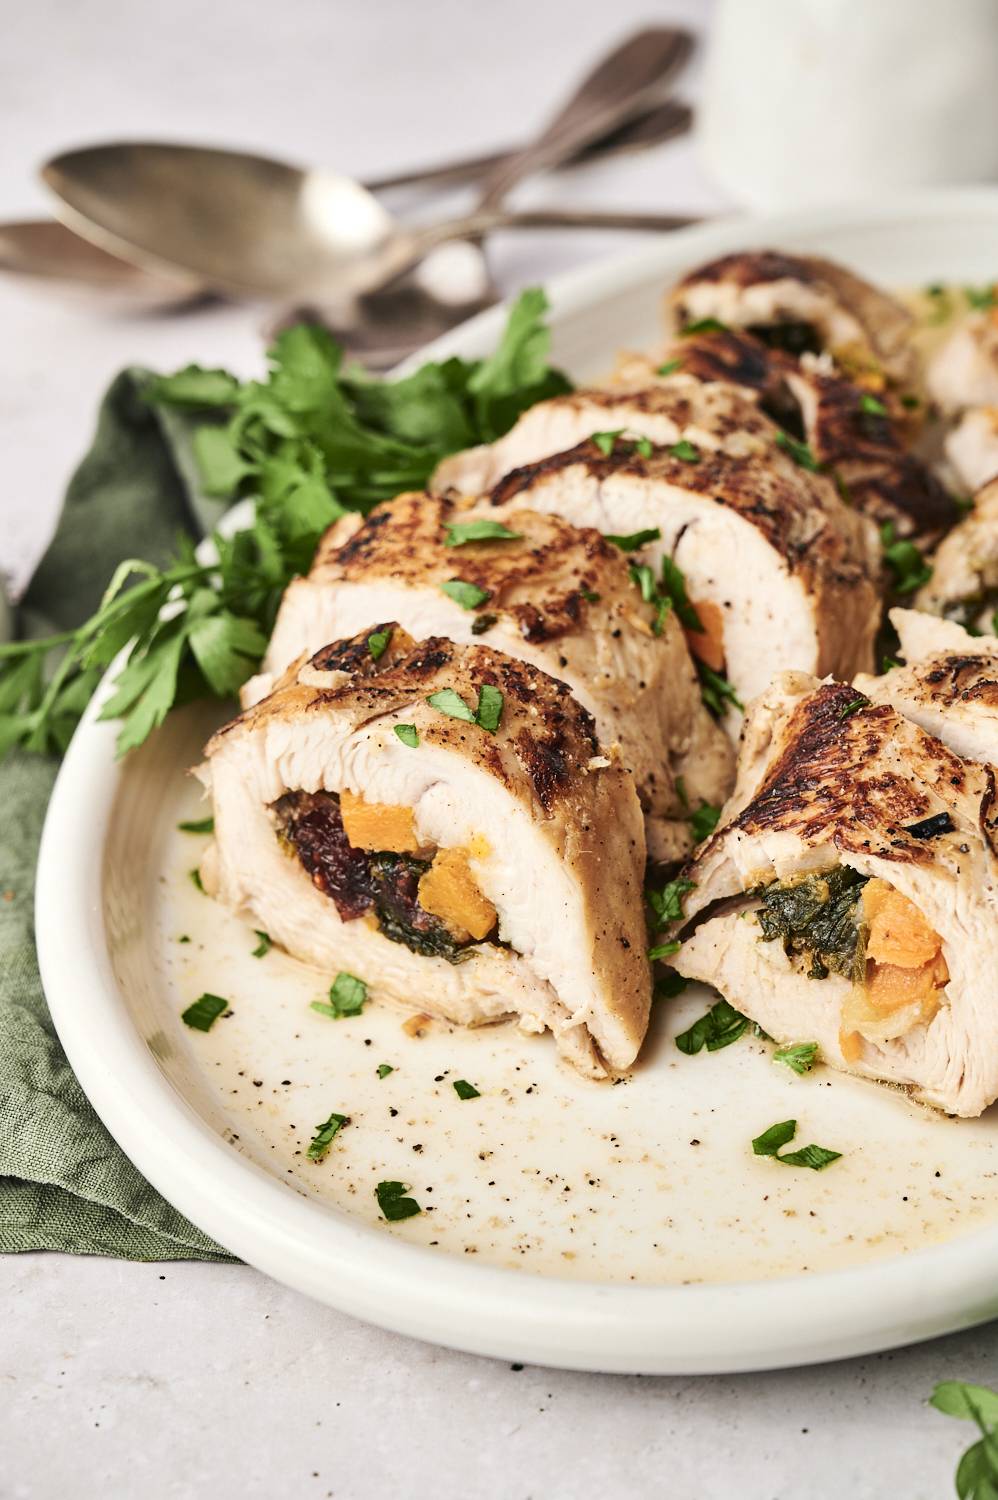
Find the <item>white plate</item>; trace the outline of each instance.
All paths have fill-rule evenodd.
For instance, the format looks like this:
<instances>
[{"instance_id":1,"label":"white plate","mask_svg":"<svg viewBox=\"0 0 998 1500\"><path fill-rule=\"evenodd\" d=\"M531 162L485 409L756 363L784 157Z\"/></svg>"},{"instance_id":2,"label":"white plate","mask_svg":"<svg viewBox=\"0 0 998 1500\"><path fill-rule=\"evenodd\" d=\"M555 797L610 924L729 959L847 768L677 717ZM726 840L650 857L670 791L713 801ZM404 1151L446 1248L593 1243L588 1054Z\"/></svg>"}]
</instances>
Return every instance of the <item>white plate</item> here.
<instances>
[{"instance_id":1,"label":"white plate","mask_svg":"<svg viewBox=\"0 0 998 1500\"><path fill-rule=\"evenodd\" d=\"M998 1117L956 1124L823 1067L800 1079L771 1062L769 1047L748 1038L717 1054L683 1057L671 1037L704 1007L702 993L661 1008L634 1078L615 1087L587 1084L556 1064L549 1041L525 1039L506 1026L468 1035L435 1022L420 1039L402 1033L400 1012L372 1003L358 1019L331 1023L308 1009L324 980L276 951L254 960L249 930L196 891L187 877L202 842L175 829L179 819L198 815L194 788L184 774L211 722L211 710L184 710L124 765L113 760L114 727L96 723L93 705L67 753L48 814L39 865L36 926L48 1003L73 1067L96 1109L132 1160L170 1200L236 1254L283 1281L337 1307L404 1333L489 1355L574 1368L655 1373L730 1371L815 1361L909 1342L998 1315ZM904 199L874 210L800 215L699 228L661 240L641 256L572 275L551 289L556 357L579 377L605 368L617 347L655 342L661 288L696 261L752 243L823 252L888 285L992 279L998 266L998 193L962 190ZM751 1156L750 1137L787 1116L800 1120L800 1139L838 1148L844 1157L819 1176ZM404 1179L428 1213L392 1226L380 1220L372 1189L380 1178ZM504 319L496 310L433 345L433 355L487 353ZM234 1014L203 1035L181 1025L180 1010L205 989L231 997ZM322 1165L304 1153L316 1124L335 1109L352 1117ZM451 1085L462 1076L478 1086L481 1098L461 1103ZM378 1062L396 1069L379 1081Z\"/></svg>"}]
</instances>

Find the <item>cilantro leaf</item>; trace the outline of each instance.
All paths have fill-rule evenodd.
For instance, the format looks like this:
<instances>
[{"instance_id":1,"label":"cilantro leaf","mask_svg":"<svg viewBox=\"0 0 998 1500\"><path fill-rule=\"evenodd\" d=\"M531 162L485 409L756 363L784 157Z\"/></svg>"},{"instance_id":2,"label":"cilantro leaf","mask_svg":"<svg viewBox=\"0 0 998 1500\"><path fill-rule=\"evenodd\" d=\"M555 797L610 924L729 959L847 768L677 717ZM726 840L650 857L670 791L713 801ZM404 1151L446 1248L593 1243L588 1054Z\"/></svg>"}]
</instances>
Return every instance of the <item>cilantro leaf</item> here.
<instances>
[{"instance_id":1,"label":"cilantro leaf","mask_svg":"<svg viewBox=\"0 0 998 1500\"><path fill-rule=\"evenodd\" d=\"M382 1080L396 1070L394 1066L386 1063L382 1063L377 1066L376 1072L379 1079Z\"/></svg>"},{"instance_id":2,"label":"cilantro leaf","mask_svg":"<svg viewBox=\"0 0 998 1500\"><path fill-rule=\"evenodd\" d=\"M783 1047L776 1050L773 1055L773 1061L784 1064L797 1074L802 1075L808 1073L817 1059L819 1045L815 1042L811 1042Z\"/></svg>"},{"instance_id":3,"label":"cilantro leaf","mask_svg":"<svg viewBox=\"0 0 998 1500\"><path fill-rule=\"evenodd\" d=\"M681 948L681 944L677 939L651 946L647 953L648 960L653 963L665 958L673 956Z\"/></svg>"},{"instance_id":4,"label":"cilantro leaf","mask_svg":"<svg viewBox=\"0 0 998 1500\"><path fill-rule=\"evenodd\" d=\"M714 317L706 317L686 324L680 331L680 336L684 337L707 332L728 332L728 326Z\"/></svg>"},{"instance_id":5,"label":"cilantro leaf","mask_svg":"<svg viewBox=\"0 0 998 1500\"><path fill-rule=\"evenodd\" d=\"M328 1152L334 1138L344 1126L350 1123L349 1116L333 1112L327 1119L316 1127L316 1131L308 1147L308 1156L310 1160L317 1161L322 1160Z\"/></svg>"},{"instance_id":6,"label":"cilantro leaf","mask_svg":"<svg viewBox=\"0 0 998 1500\"><path fill-rule=\"evenodd\" d=\"M895 592L902 596L912 593L924 586L932 577L932 568L914 543L909 540L896 540L894 522L888 521L881 526L880 533L884 560L892 574Z\"/></svg>"},{"instance_id":7,"label":"cilantro leaf","mask_svg":"<svg viewBox=\"0 0 998 1500\"><path fill-rule=\"evenodd\" d=\"M368 650L373 660L377 661L384 653L391 639L393 633L392 629L388 628L371 634L367 640Z\"/></svg>"},{"instance_id":8,"label":"cilantro leaf","mask_svg":"<svg viewBox=\"0 0 998 1500\"><path fill-rule=\"evenodd\" d=\"M656 374L661 377L667 377L679 370L683 362L681 357L677 357L668 360L656 368Z\"/></svg>"},{"instance_id":9,"label":"cilantro leaf","mask_svg":"<svg viewBox=\"0 0 998 1500\"><path fill-rule=\"evenodd\" d=\"M473 611L491 598L491 591L473 583L456 578L443 582L439 586L440 590L465 610Z\"/></svg>"},{"instance_id":10,"label":"cilantro leaf","mask_svg":"<svg viewBox=\"0 0 998 1500\"><path fill-rule=\"evenodd\" d=\"M731 684L726 677L710 668L698 658L695 663L701 686L701 696L705 705L711 713L718 717L723 714L725 702L730 702L734 708L744 712L744 707Z\"/></svg>"},{"instance_id":11,"label":"cilantro leaf","mask_svg":"<svg viewBox=\"0 0 998 1500\"><path fill-rule=\"evenodd\" d=\"M503 694L499 689L489 684L483 684L479 693L479 699L475 717L477 724L488 732L493 733L497 730L502 714L504 702Z\"/></svg>"},{"instance_id":12,"label":"cilantro leaf","mask_svg":"<svg viewBox=\"0 0 998 1500\"><path fill-rule=\"evenodd\" d=\"M454 718L471 723L475 722L475 715L458 693L453 688L444 688L429 696L426 701L441 713Z\"/></svg>"},{"instance_id":13,"label":"cilantro leaf","mask_svg":"<svg viewBox=\"0 0 998 1500\"><path fill-rule=\"evenodd\" d=\"M461 523L451 523L446 525L445 546L456 547L474 543L516 540L522 539L522 534L513 532L500 522L485 519L479 519Z\"/></svg>"},{"instance_id":14,"label":"cilantro leaf","mask_svg":"<svg viewBox=\"0 0 998 1500\"><path fill-rule=\"evenodd\" d=\"M665 927L683 916L682 904L685 893L695 888L695 882L684 878L669 880L661 890L647 889L645 893L647 903L659 928Z\"/></svg>"},{"instance_id":15,"label":"cilantro leaf","mask_svg":"<svg viewBox=\"0 0 998 1500\"><path fill-rule=\"evenodd\" d=\"M262 958L269 952L272 945L272 940L267 932L255 929L254 931L258 941L257 946L252 950L251 955L255 958Z\"/></svg>"},{"instance_id":16,"label":"cilantro leaf","mask_svg":"<svg viewBox=\"0 0 998 1500\"><path fill-rule=\"evenodd\" d=\"M606 534L604 539L625 552L633 552L650 542L660 539L661 533L659 528L650 528L626 535Z\"/></svg>"},{"instance_id":17,"label":"cilantro leaf","mask_svg":"<svg viewBox=\"0 0 998 1500\"><path fill-rule=\"evenodd\" d=\"M453 1087L460 1100L464 1101L480 1097L480 1093L475 1086L463 1079L453 1080Z\"/></svg>"},{"instance_id":18,"label":"cilantro leaf","mask_svg":"<svg viewBox=\"0 0 998 1500\"><path fill-rule=\"evenodd\" d=\"M182 1012L181 1019L188 1027L205 1032L209 1031L219 1017L229 1010L230 1002L222 997L206 992Z\"/></svg>"},{"instance_id":19,"label":"cilantro leaf","mask_svg":"<svg viewBox=\"0 0 998 1500\"><path fill-rule=\"evenodd\" d=\"M684 438L668 448L668 452L673 456L683 461L691 463L699 463L701 459L700 449L693 443Z\"/></svg>"},{"instance_id":20,"label":"cilantro leaf","mask_svg":"<svg viewBox=\"0 0 998 1500\"><path fill-rule=\"evenodd\" d=\"M339 972L330 989L328 1002L311 1001L310 1009L336 1020L361 1014L367 998L367 986L365 982L346 972Z\"/></svg>"},{"instance_id":21,"label":"cilantro leaf","mask_svg":"<svg viewBox=\"0 0 998 1500\"><path fill-rule=\"evenodd\" d=\"M813 1144L788 1153L780 1154L781 1148L792 1140L796 1134L797 1122L793 1119L771 1126L752 1141L753 1152L757 1155L768 1156L786 1165L801 1166L817 1171L822 1170L835 1160L840 1159L842 1153Z\"/></svg>"},{"instance_id":22,"label":"cilantro leaf","mask_svg":"<svg viewBox=\"0 0 998 1500\"><path fill-rule=\"evenodd\" d=\"M201 820L193 821L183 821L177 824L178 830L193 834L204 835L211 834L214 829L214 818L210 816Z\"/></svg>"},{"instance_id":23,"label":"cilantro leaf","mask_svg":"<svg viewBox=\"0 0 998 1500\"><path fill-rule=\"evenodd\" d=\"M786 452L797 465L811 472L820 472L822 467L809 445L794 438L785 432L781 431L776 434L775 440L777 445Z\"/></svg>"},{"instance_id":24,"label":"cilantro leaf","mask_svg":"<svg viewBox=\"0 0 998 1500\"><path fill-rule=\"evenodd\" d=\"M398 1181L381 1181L376 1186L375 1193L379 1207L385 1219L391 1222L403 1220L423 1212L420 1206L412 1197L405 1196L410 1190L408 1185Z\"/></svg>"},{"instance_id":25,"label":"cilantro leaf","mask_svg":"<svg viewBox=\"0 0 998 1500\"><path fill-rule=\"evenodd\" d=\"M686 1031L676 1036L675 1043L678 1049L688 1055L695 1055L705 1047L709 1051L719 1050L738 1040L744 1033L749 1024L748 1019L736 1010L725 1000L721 999Z\"/></svg>"},{"instance_id":26,"label":"cilantro leaf","mask_svg":"<svg viewBox=\"0 0 998 1500\"><path fill-rule=\"evenodd\" d=\"M398 724L394 726L394 732L398 739L405 745L410 748L417 748L419 743L419 735L414 725L408 724Z\"/></svg>"},{"instance_id":27,"label":"cilantro leaf","mask_svg":"<svg viewBox=\"0 0 998 1500\"><path fill-rule=\"evenodd\" d=\"M104 670L128 648L102 717L120 720L119 754L140 745L177 702L210 695L232 697L260 661L283 591L292 578L308 570L323 531L348 509L362 512L404 490L423 488L440 459L469 445L497 440L533 403L572 388L564 376L550 366L545 294L527 290L512 309L499 347L489 360L431 362L403 380L380 380L343 363L342 351L324 329L303 325L283 331L269 350L266 379L243 382L225 371L190 366L174 374L149 378L143 392L147 402L205 415L192 440L201 488L217 498L253 497L253 524L230 538L213 537L216 559L200 564L188 539L179 542L174 558L160 570L139 559L120 565L97 611L75 631L0 646L0 756L17 744L36 754L63 751ZM492 539L501 540L498 523L483 521Z\"/></svg>"},{"instance_id":28,"label":"cilantro leaf","mask_svg":"<svg viewBox=\"0 0 998 1500\"><path fill-rule=\"evenodd\" d=\"M690 815L689 821L692 835L695 843L699 844L713 832L717 825L720 817L721 809L708 803L704 803Z\"/></svg>"}]
</instances>

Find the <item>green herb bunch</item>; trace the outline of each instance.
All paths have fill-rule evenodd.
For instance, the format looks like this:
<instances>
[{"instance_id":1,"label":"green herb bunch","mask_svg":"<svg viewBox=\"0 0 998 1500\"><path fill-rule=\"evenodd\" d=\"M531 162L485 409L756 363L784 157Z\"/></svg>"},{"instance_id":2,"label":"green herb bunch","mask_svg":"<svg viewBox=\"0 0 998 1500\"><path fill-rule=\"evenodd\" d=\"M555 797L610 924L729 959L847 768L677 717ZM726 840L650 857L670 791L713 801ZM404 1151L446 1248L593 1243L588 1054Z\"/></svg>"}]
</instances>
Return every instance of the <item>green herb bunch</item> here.
<instances>
[{"instance_id":1,"label":"green herb bunch","mask_svg":"<svg viewBox=\"0 0 998 1500\"><path fill-rule=\"evenodd\" d=\"M174 706L204 696L233 697L264 653L282 593L292 578L308 569L323 531L346 510L362 511L405 490L423 488L440 459L467 446L497 440L533 403L571 389L567 378L548 364L547 300L541 289L529 289L515 303L497 351L486 360L430 362L401 380L382 380L343 364L343 351L323 329L299 324L280 335L269 352L266 380L242 382L226 371L192 367L149 381L145 399L206 416L193 441L202 488L212 497L253 499L255 511L249 528L228 538L215 534L207 557L186 537L163 569L137 558L120 564L95 614L72 632L0 646L0 756L16 745L35 752L62 752L104 672L127 649L100 718L120 721L119 754L140 745Z\"/></svg>"}]
</instances>

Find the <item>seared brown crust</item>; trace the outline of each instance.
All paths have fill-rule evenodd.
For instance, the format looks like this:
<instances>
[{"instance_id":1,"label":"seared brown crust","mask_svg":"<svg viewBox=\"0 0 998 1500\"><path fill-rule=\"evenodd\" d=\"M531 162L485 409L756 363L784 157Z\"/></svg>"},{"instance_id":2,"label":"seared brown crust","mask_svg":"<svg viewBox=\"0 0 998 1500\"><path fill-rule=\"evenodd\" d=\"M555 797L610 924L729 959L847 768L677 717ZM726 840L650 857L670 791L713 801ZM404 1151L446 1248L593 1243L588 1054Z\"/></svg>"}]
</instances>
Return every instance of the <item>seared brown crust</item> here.
<instances>
[{"instance_id":1,"label":"seared brown crust","mask_svg":"<svg viewBox=\"0 0 998 1500\"><path fill-rule=\"evenodd\" d=\"M693 270L679 281L678 288L705 282L728 282L743 288L758 283L791 279L813 284L821 283L816 267L821 263L806 257L795 257L777 250L738 251L726 255Z\"/></svg>"},{"instance_id":2,"label":"seared brown crust","mask_svg":"<svg viewBox=\"0 0 998 1500\"><path fill-rule=\"evenodd\" d=\"M807 437L816 459L837 474L855 508L879 524L892 522L899 536L934 537L955 524L960 516L955 502L927 465L903 448L889 414L870 409L869 395L847 380L807 370L789 375L790 388L799 396Z\"/></svg>"},{"instance_id":3,"label":"seared brown crust","mask_svg":"<svg viewBox=\"0 0 998 1500\"><path fill-rule=\"evenodd\" d=\"M483 589L488 595L478 609L513 616L524 638L536 644L584 629L590 612L605 613L612 598L635 597L622 553L592 528L575 528L559 517L523 511L503 519L508 529L520 534L519 539L446 546L446 526L468 520L467 509L452 497L408 492L374 510L347 541L339 545L336 524L321 541L309 578L316 583L359 582L388 578L399 583L437 587L454 577Z\"/></svg>"},{"instance_id":4,"label":"seared brown crust","mask_svg":"<svg viewBox=\"0 0 998 1500\"><path fill-rule=\"evenodd\" d=\"M458 749L509 788L518 780L517 770L526 774L537 802L546 815L574 797L590 763L600 750L592 716L573 698L568 686L528 664L483 645L458 645L442 637L430 638L392 660L390 651L374 662L367 645L370 629L349 640L321 649L293 680L224 726L205 748L210 758L224 735L249 731L266 721L336 707L347 711L357 725L385 715L405 714L419 724L419 739ZM503 696L501 721L494 734L427 704L427 698L443 689L453 689L474 712L483 684L497 687ZM330 686L323 686L320 673L330 672ZM350 673L347 682L338 674Z\"/></svg>"},{"instance_id":5,"label":"seared brown crust","mask_svg":"<svg viewBox=\"0 0 998 1500\"><path fill-rule=\"evenodd\" d=\"M933 701L946 706L954 706L960 703L979 703L998 708L998 659L993 655L954 655L930 658L931 664L917 665L912 670L930 690Z\"/></svg>"},{"instance_id":6,"label":"seared brown crust","mask_svg":"<svg viewBox=\"0 0 998 1500\"><path fill-rule=\"evenodd\" d=\"M591 441L509 473L491 492L491 504L502 507L520 496L528 506L531 488L580 464L599 482L616 475L674 486L732 510L756 527L793 572L800 572L810 584L824 575L847 587L867 578L865 572L853 558L845 534L830 522L840 503L826 480L799 469L775 447L770 452L733 457L722 452L701 452L699 463L690 463L659 447L645 458L630 441L618 440L608 456Z\"/></svg>"},{"instance_id":7,"label":"seared brown crust","mask_svg":"<svg viewBox=\"0 0 998 1500\"><path fill-rule=\"evenodd\" d=\"M840 682L821 685L796 707L780 734L783 747L753 797L730 826L714 835L715 845L734 827L750 835L779 831L797 832L809 845L831 842L839 851L923 866L935 862L942 841L962 839L958 828L929 841L911 834L911 826L973 788L984 787L980 826L990 841L996 836L991 816L995 782L992 771L966 762L886 705L864 704L856 709L857 690ZM905 743L910 744L915 771L909 770L903 759Z\"/></svg>"},{"instance_id":8,"label":"seared brown crust","mask_svg":"<svg viewBox=\"0 0 998 1500\"><path fill-rule=\"evenodd\" d=\"M690 271L669 294L668 307L670 315L680 327L690 320L685 296L698 287L727 285L737 291L781 282L794 283L814 299L824 299L829 313L834 309L848 315L858 327L858 337L887 373L901 382L910 376L912 365L911 335L914 318L899 302L832 261L813 256L795 256L776 250L764 249L733 253ZM802 321L802 309L791 302L774 308L766 323L771 326Z\"/></svg>"},{"instance_id":9,"label":"seared brown crust","mask_svg":"<svg viewBox=\"0 0 998 1500\"><path fill-rule=\"evenodd\" d=\"M679 365L676 374L688 375L702 382L724 382L758 391L764 398L777 396L782 386L785 369L794 367L794 361L780 351L768 349L762 342L749 333L735 330L710 330L683 336L670 346L667 352L667 364L678 359Z\"/></svg>"}]
</instances>

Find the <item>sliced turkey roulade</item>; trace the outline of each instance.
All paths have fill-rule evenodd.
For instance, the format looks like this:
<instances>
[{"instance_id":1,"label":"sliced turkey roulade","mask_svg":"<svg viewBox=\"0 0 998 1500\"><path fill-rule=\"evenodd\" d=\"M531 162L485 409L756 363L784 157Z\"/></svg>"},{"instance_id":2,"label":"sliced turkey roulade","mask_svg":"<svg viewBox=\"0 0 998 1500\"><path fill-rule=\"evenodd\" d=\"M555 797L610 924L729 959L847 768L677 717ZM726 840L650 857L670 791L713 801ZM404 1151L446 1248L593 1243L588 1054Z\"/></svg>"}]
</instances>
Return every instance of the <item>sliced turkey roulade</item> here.
<instances>
[{"instance_id":1,"label":"sliced turkey roulade","mask_svg":"<svg viewBox=\"0 0 998 1500\"><path fill-rule=\"evenodd\" d=\"M452 489L464 495L482 495L512 470L569 449L595 433L639 432L656 444L667 445L686 440L708 450L720 449L733 453L758 452L772 444L776 429L761 411L752 394L725 383L704 384L696 380L660 381L645 374L636 383L617 381L608 388L583 389L531 406L500 441L460 452L440 463L430 485L436 493Z\"/></svg>"},{"instance_id":2,"label":"sliced turkey roulade","mask_svg":"<svg viewBox=\"0 0 998 1500\"><path fill-rule=\"evenodd\" d=\"M790 255L776 250L749 250L725 256L691 271L666 295L666 319L669 332L712 319L729 328L745 328L773 347L795 354L828 352L847 375L883 375L894 382L905 385L914 375L913 317L899 302L839 265L819 257Z\"/></svg>"},{"instance_id":3,"label":"sliced turkey roulade","mask_svg":"<svg viewBox=\"0 0 998 1500\"><path fill-rule=\"evenodd\" d=\"M578 701L593 714L601 743L618 746L649 819L648 844L656 860L678 859L691 847L690 813L703 803L723 803L734 777L731 744L703 705L699 685L676 614L646 601L631 576L627 556L593 529L573 527L559 517L518 509L499 523L448 498L406 494L378 508L364 521L353 515L335 523L322 541L309 576L294 581L286 591L260 676L248 683L244 702L254 702L271 690L273 677L304 652L310 655L327 641L352 636L378 619L394 619L417 640L436 634L469 644L477 639L567 682Z\"/></svg>"},{"instance_id":4,"label":"sliced turkey roulade","mask_svg":"<svg viewBox=\"0 0 998 1500\"><path fill-rule=\"evenodd\" d=\"M850 1072L907 1086L921 1099L956 1115L976 1116L998 1096L998 1028L994 1024L994 977L998 970L998 861L995 854L995 781L992 769L963 760L888 705L870 704L850 686L789 675L767 695L756 754L762 777L686 870L685 941L671 962L682 975L709 983L781 1044L817 1043L824 1060Z\"/></svg>"},{"instance_id":5,"label":"sliced turkey roulade","mask_svg":"<svg viewBox=\"0 0 998 1500\"><path fill-rule=\"evenodd\" d=\"M972 635L959 624L924 613L897 608L889 616L898 634L903 662L879 676L858 675L854 685L874 702L890 704L963 757L998 766L998 637Z\"/></svg>"},{"instance_id":6,"label":"sliced turkey roulade","mask_svg":"<svg viewBox=\"0 0 998 1500\"><path fill-rule=\"evenodd\" d=\"M847 676L872 667L872 643L879 619L879 546L874 527L843 503L828 480L801 467L774 444L761 453L737 457L684 443L659 449L642 439L619 438L609 443L589 442L508 475L492 492L493 515L526 506L617 537L656 575L665 565L674 579L677 568L702 629L689 631L689 644L708 673L724 673L741 705L763 690L776 670L798 668ZM733 706L725 726L736 733L741 718Z\"/></svg>"},{"instance_id":7,"label":"sliced turkey roulade","mask_svg":"<svg viewBox=\"0 0 998 1500\"><path fill-rule=\"evenodd\" d=\"M516 1017L524 1031L552 1030L562 1055L591 1077L628 1068L637 1054L649 1017L650 981L642 907L645 847L642 817L632 778L615 755L599 745L592 718L572 697L567 685L485 646L431 639L415 645L391 622L330 646L291 668L272 694L214 735L198 773L214 802L214 838L201 867L206 890L265 930L289 952L333 975L342 970L366 982L372 995L469 1026Z\"/></svg>"}]
</instances>

